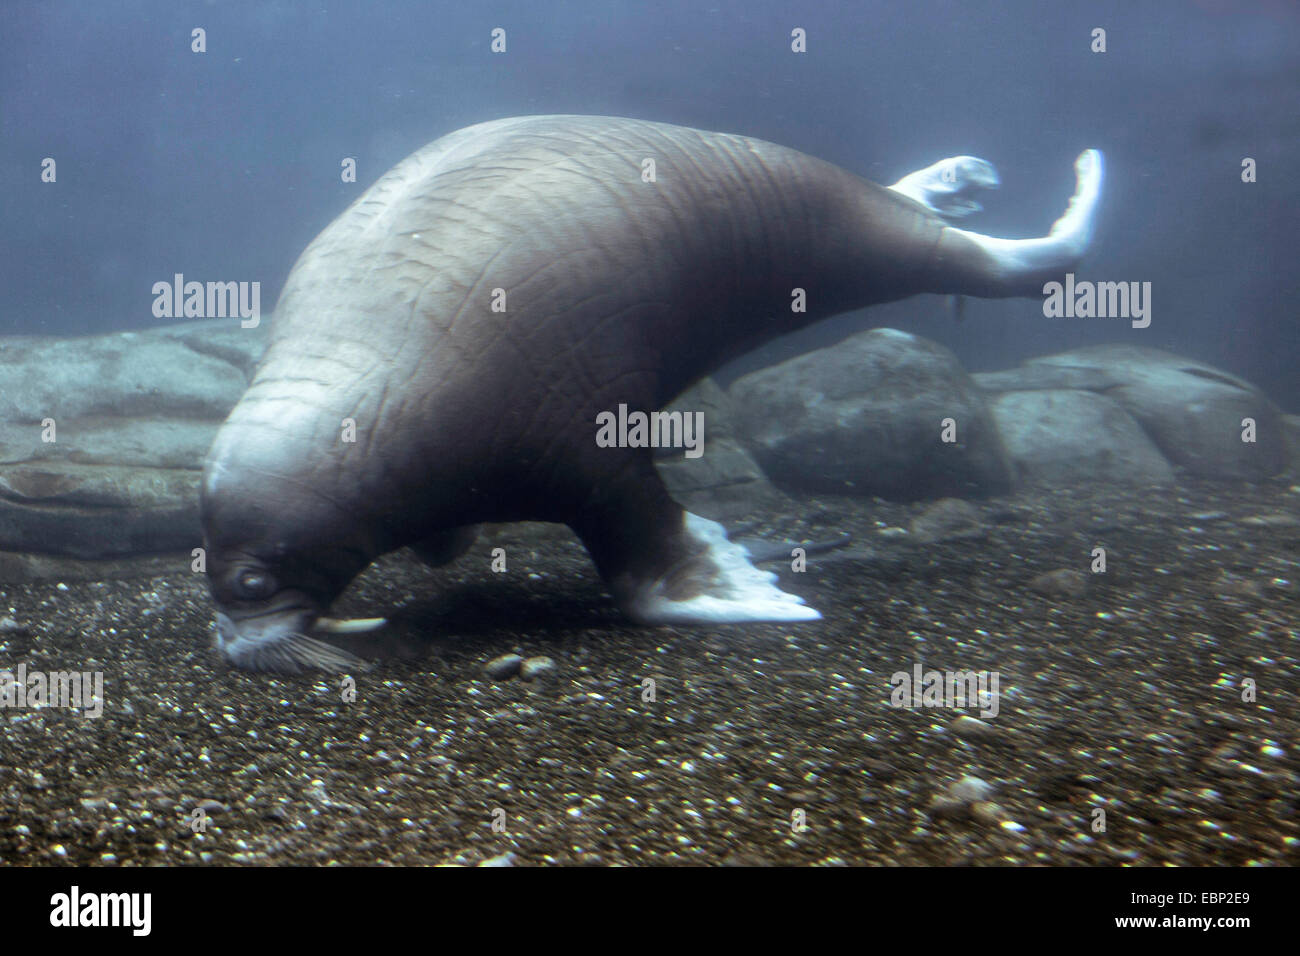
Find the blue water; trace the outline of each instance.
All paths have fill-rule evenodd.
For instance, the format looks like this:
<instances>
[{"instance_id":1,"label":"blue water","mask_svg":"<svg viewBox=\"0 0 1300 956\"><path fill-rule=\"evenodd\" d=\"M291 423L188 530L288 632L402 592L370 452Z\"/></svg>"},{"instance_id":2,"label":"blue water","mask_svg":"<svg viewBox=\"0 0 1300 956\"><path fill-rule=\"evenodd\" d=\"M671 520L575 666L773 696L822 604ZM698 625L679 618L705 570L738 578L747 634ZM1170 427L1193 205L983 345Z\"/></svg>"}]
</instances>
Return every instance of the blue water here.
<instances>
[{"instance_id":1,"label":"blue water","mask_svg":"<svg viewBox=\"0 0 1300 956\"><path fill-rule=\"evenodd\" d=\"M0 224L0 333L72 334L153 325L151 285L178 272L202 280L258 280L268 307L305 243L390 165L437 136L474 122L513 114L563 112L620 114L748 134L790 145L886 183L944 156L968 152L994 161L1004 184L971 226L985 233L1024 236L1042 234L1072 189L1071 159L1085 146L1105 149L1110 173L1101 230L1082 277L1153 283L1153 323L1142 331L1113 320L1045 320L1035 300L970 302L959 325L937 298L923 298L842 318L771 348L781 356L875 324L900 326L950 345L974 371L1010 366L1024 357L1107 340L1155 346L1203 359L1254 380L1287 409L1300 409L1296 324L1300 121L1300 6L1288 0L1199 0L1171 3L925 0L804 4L761 2L552 3L294 2L212 4L141 0L118 3L7 2L0 14L0 168L5 209ZM339 182L341 158L357 158L357 184ZM507 30L507 53L488 51L493 27ZM793 27L807 30L808 53L789 51ZM1242 158L1257 160L1258 182L1240 182ZM57 184L39 181L44 157L57 160ZM192 28L206 29L207 53L190 52ZM1091 30L1107 30L1107 53L1090 52Z\"/></svg>"}]
</instances>

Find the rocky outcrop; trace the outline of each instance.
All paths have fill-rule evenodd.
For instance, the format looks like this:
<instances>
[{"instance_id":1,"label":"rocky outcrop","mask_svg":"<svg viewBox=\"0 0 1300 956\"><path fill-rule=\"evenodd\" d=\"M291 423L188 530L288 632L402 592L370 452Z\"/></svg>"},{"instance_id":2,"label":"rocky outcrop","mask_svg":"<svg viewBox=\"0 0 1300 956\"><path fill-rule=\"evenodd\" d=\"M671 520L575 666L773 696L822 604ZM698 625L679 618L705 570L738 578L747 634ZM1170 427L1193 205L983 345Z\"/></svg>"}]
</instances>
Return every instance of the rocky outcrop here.
<instances>
[{"instance_id":1,"label":"rocky outcrop","mask_svg":"<svg viewBox=\"0 0 1300 956\"><path fill-rule=\"evenodd\" d=\"M247 330L236 321L190 323L153 330L77 338L16 337L0 340L0 580L48 574L76 576L82 562L184 552L200 544L197 504L201 462L216 429L242 393L264 345L264 328Z\"/></svg>"},{"instance_id":2,"label":"rocky outcrop","mask_svg":"<svg viewBox=\"0 0 1300 956\"><path fill-rule=\"evenodd\" d=\"M1169 461L1195 475L1213 478L1258 480L1281 473L1288 465L1281 413L1269 399L1249 382L1200 362L1155 349L1125 345L1103 345L1032 359L1021 369L975 376L976 382L986 389L1090 388L1102 390L1133 417ZM1243 420L1255 422L1255 441L1243 441Z\"/></svg>"},{"instance_id":3,"label":"rocky outcrop","mask_svg":"<svg viewBox=\"0 0 1300 956\"><path fill-rule=\"evenodd\" d=\"M1120 484L1163 485L1173 482L1173 469L1134 419L1115 400L1092 392L1072 389L1053 389L1007 392L996 396L991 405L999 432L1023 482L1065 485L1080 482Z\"/></svg>"}]
</instances>

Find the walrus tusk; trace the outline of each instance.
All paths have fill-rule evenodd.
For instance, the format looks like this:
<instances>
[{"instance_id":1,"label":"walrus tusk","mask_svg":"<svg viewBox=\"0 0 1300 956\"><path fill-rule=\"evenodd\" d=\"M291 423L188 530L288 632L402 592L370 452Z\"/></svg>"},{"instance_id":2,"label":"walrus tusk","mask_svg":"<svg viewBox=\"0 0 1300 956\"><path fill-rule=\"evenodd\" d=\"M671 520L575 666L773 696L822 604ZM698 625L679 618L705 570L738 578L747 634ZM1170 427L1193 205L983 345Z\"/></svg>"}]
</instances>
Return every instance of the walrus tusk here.
<instances>
[{"instance_id":1,"label":"walrus tusk","mask_svg":"<svg viewBox=\"0 0 1300 956\"><path fill-rule=\"evenodd\" d=\"M381 628L387 623L386 618L340 619L321 617L312 626L312 631L334 634L352 634L368 632Z\"/></svg>"}]
</instances>

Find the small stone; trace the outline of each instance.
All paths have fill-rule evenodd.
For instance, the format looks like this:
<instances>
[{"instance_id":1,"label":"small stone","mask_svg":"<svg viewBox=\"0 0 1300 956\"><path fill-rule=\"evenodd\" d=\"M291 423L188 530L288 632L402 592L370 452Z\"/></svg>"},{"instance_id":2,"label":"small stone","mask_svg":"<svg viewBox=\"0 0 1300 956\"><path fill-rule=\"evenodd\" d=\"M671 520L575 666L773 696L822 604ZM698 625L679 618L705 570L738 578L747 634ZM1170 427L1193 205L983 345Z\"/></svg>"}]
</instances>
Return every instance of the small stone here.
<instances>
[{"instance_id":1,"label":"small stone","mask_svg":"<svg viewBox=\"0 0 1300 956\"><path fill-rule=\"evenodd\" d=\"M959 499L945 498L928 507L911 522L911 535L918 543L927 544L950 540L982 536L986 530L980 511L968 502Z\"/></svg>"},{"instance_id":2,"label":"small stone","mask_svg":"<svg viewBox=\"0 0 1300 956\"><path fill-rule=\"evenodd\" d=\"M1038 593L1048 597L1063 598L1078 598L1084 596L1089 586L1089 575L1083 572L1069 569L1060 569L1038 575L1029 582L1029 587Z\"/></svg>"},{"instance_id":3,"label":"small stone","mask_svg":"<svg viewBox=\"0 0 1300 956\"><path fill-rule=\"evenodd\" d=\"M989 740L998 737L998 730L991 724L965 714L954 719L949 725L949 730L957 736L967 740Z\"/></svg>"},{"instance_id":4,"label":"small stone","mask_svg":"<svg viewBox=\"0 0 1300 956\"><path fill-rule=\"evenodd\" d=\"M24 625L19 623L13 618L9 616L0 617L0 634L17 634L24 633L29 629Z\"/></svg>"},{"instance_id":5,"label":"small stone","mask_svg":"<svg viewBox=\"0 0 1300 956\"><path fill-rule=\"evenodd\" d=\"M227 807L222 803L213 799L208 799L198 804L198 809L208 813L221 813L227 811Z\"/></svg>"},{"instance_id":6,"label":"small stone","mask_svg":"<svg viewBox=\"0 0 1300 956\"><path fill-rule=\"evenodd\" d=\"M1300 518L1290 514L1278 512L1250 516L1242 519L1241 524L1252 527L1273 528L1288 528L1300 525Z\"/></svg>"},{"instance_id":7,"label":"small stone","mask_svg":"<svg viewBox=\"0 0 1300 956\"><path fill-rule=\"evenodd\" d=\"M489 676L496 680L506 680L519 673L524 662L523 658L516 654L504 654L488 662L484 669Z\"/></svg>"},{"instance_id":8,"label":"small stone","mask_svg":"<svg viewBox=\"0 0 1300 956\"><path fill-rule=\"evenodd\" d=\"M962 799L970 803L987 800L992 793L993 787L985 781L972 775L966 775L951 785L947 791L947 795L956 799Z\"/></svg>"},{"instance_id":9,"label":"small stone","mask_svg":"<svg viewBox=\"0 0 1300 956\"><path fill-rule=\"evenodd\" d=\"M538 678L551 676L556 671L556 664L551 658L544 656L539 656L524 661L520 669L520 678L525 681L532 681Z\"/></svg>"},{"instance_id":10,"label":"small stone","mask_svg":"<svg viewBox=\"0 0 1300 956\"><path fill-rule=\"evenodd\" d=\"M1002 808L996 804L988 801L977 801L969 805L969 810L971 818L980 823L993 824L1001 824L1004 819Z\"/></svg>"},{"instance_id":11,"label":"small stone","mask_svg":"<svg viewBox=\"0 0 1300 956\"><path fill-rule=\"evenodd\" d=\"M484 860L476 864L480 867L513 867L517 858L513 852L508 851L499 855Z\"/></svg>"},{"instance_id":12,"label":"small stone","mask_svg":"<svg viewBox=\"0 0 1300 956\"><path fill-rule=\"evenodd\" d=\"M952 784L944 793L935 795L932 799L928 809L931 816L940 817L969 817L975 814L975 807L987 801L993 790L991 785L976 777L967 775ZM988 816L988 811L982 808L978 813Z\"/></svg>"}]
</instances>

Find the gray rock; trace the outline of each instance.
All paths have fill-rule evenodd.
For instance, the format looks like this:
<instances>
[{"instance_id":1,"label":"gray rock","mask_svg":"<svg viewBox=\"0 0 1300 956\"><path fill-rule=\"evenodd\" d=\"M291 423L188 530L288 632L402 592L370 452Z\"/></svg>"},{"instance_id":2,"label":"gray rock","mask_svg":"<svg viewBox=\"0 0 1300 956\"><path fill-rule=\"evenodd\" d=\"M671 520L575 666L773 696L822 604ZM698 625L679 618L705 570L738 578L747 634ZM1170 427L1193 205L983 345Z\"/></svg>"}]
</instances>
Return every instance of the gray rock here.
<instances>
[{"instance_id":1,"label":"gray rock","mask_svg":"<svg viewBox=\"0 0 1300 956\"><path fill-rule=\"evenodd\" d=\"M703 412L705 426L703 452L698 458L686 458L681 449L657 449L655 457L656 468L673 498L690 511L715 520L725 520L759 509L779 507L783 497L770 483L755 460L735 436L732 400L712 379L707 377L666 405L664 410L688 413Z\"/></svg>"},{"instance_id":2,"label":"gray rock","mask_svg":"<svg viewBox=\"0 0 1300 956\"><path fill-rule=\"evenodd\" d=\"M993 792L993 787L981 779L968 774L950 785L944 792L933 797L928 808L929 815L936 817L967 817L972 815L972 808L981 803L986 802Z\"/></svg>"},{"instance_id":3,"label":"gray rock","mask_svg":"<svg viewBox=\"0 0 1300 956\"><path fill-rule=\"evenodd\" d=\"M118 559L169 554L168 570L176 568L178 554L200 544L197 495L202 460L218 426L243 391L265 341L265 329L246 330L233 321L183 323L158 329L81 338L12 337L0 340L0 582L56 576L82 577L77 561L109 560L90 577L115 576L135 566L143 573L156 572L157 562L124 563ZM54 420L54 441L47 441L46 419Z\"/></svg>"},{"instance_id":4,"label":"gray rock","mask_svg":"<svg viewBox=\"0 0 1300 956\"><path fill-rule=\"evenodd\" d=\"M239 369L248 380L266 348L269 323L265 318L255 329L244 329L239 319L182 322L153 329L143 334L163 336L177 340L196 352L214 357Z\"/></svg>"},{"instance_id":5,"label":"gray rock","mask_svg":"<svg viewBox=\"0 0 1300 956\"><path fill-rule=\"evenodd\" d=\"M153 555L138 555L116 558L83 559L60 555L43 554L35 551L0 551L0 584L42 581L104 581L114 579L148 577L175 573L178 568L190 570L192 558L188 550L180 553Z\"/></svg>"},{"instance_id":6,"label":"gray rock","mask_svg":"<svg viewBox=\"0 0 1300 956\"><path fill-rule=\"evenodd\" d=\"M762 468L778 487L816 492L847 493L907 500L946 496L979 496L1008 491L1014 475L982 393L948 349L907 333L879 328L849 337L833 347L819 350L740 378L729 389L736 409L737 428ZM948 417L956 421L956 442L941 441L942 421Z\"/></svg>"},{"instance_id":7,"label":"gray rock","mask_svg":"<svg viewBox=\"0 0 1300 956\"><path fill-rule=\"evenodd\" d=\"M41 425L0 421L0 464L13 464L36 461L59 460L77 463L198 470L224 415L215 419L113 418L90 420L68 420L56 418L56 442L41 441Z\"/></svg>"},{"instance_id":8,"label":"gray rock","mask_svg":"<svg viewBox=\"0 0 1300 956\"><path fill-rule=\"evenodd\" d=\"M950 722L949 729L957 736L963 739L985 741L997 739L999 735L997 728L993 725L983 720L967 715L960 715Z\"/></svg>"},{"instance_id":9,"label":"gray rock","mask_svg":"<svg viewBox=\"0 0 1300 956\"><path fill-rule=\"evenodd\" d=\"M1054 390L1068 389L1102 391L1122 383L1102 368L1076 368L1057 366L1029 366L995 372L973 373L971 379L982 389L992 392L1020 391L1049 389Z\"/></svg>"},{"instance_id":10,"label":"gray rock","mask_svg":"<svg viewBox=\"0 0 1300 956\"><path fill-rule=\"evenodd\" d=\"M105 417L223 418L246 388L247 376L228 362L197 351L172 336L148 332L123 332L83 338L8 338L0 342L0 422L38 424L48 416L58 422Z\"/></svg>"},{"instance_id":11,"label":"gray rock","mask_svg":"<svg viewBox=\"0 0 1300 956\"><path fill-rule=\"evenodd\" d=\"M484 668L485 672L495 680L506 680L518 674L524 661L520 655L514 654L504 654L488 662Z\"/></svg>"},{"instance_id":12,"label":"gray rock","mask_svg":"<svg viewBox=\"0 0 1300 956\"><path fill-rule=\"evenodd\" d=\"M1102 370L1120 384L1107 389L1107 395L1120 403L1141 426L1168 460L1192 473L1203 477L1257 480L1280 473L1287 465L1281 413L1273 403L1249 382L1200 362L1155 349L1123 345L1104 345L1033 359L1026 365L1059 369L1067 376L1078 374L1078 370ZM1250 417L1256 421L1257 439L1253 444L1241 441L1242 419Z\"/></svg>"},{"instance_id":13,"label":"gray rock","mask_svg":"<svg viewBox=\"0 0 1300 956\"><path fill-rule=\"evenodd\" d=\"M539 656L524 661L519 672L521 679L525 681L531 681L541 678L553 676L556 670L556 665L553 659L545 656Z\"/></svg>"},{"instance_id":14,"label":"gray rock","mask_svg":"<svg viewBox=\"0 0 1300 956\"><path fill-rule=\"evenodd\" d=\"M1037 575L1029 583L1030 589L1047 597L1060 598L1080 598L1086 594L1090 583L1090 575L1082 571L1071 569L1058 569Z\"/></svg>"},{"instance_id":15,"label":"gray rock","mask_svg":"<svg viewBox=\"0 0 1300 956\"><path fill-rule=\"evenodd\" d=\"M929 506L912 520L910 528L911 540L919 544L931 544L943 541L978 537L986 533L986 526L980 511L969 503L959 499L945 498Z\"/></svg>"},{"instance_id":16,"label":"gray rock","mask_svg":"<svg viewBox=\"0 0 1300 956\"><path fill-rule=\"evenodd\" d=\"M993 398L990 407L1005 446L1021 478L1028 482L1062 485L1082 482L1148 485L1173 483L1173 469L1136 421L1113 399L1092 392L1076 390L1008 391Z\"/></svg>"},{"instance_id":17,"label":"gray rock","mask_svg":"<svg viewBox=\"0 0 1300 956\"><path fill-rule=\"evenodd\" d=\"M123 468L119 466L95 467L58 464L0 468L0 550L57 554L86 559L175 552L199 546L202 540L197 510L199 473L195 471Z\"/></svg>"}]
</instances>

